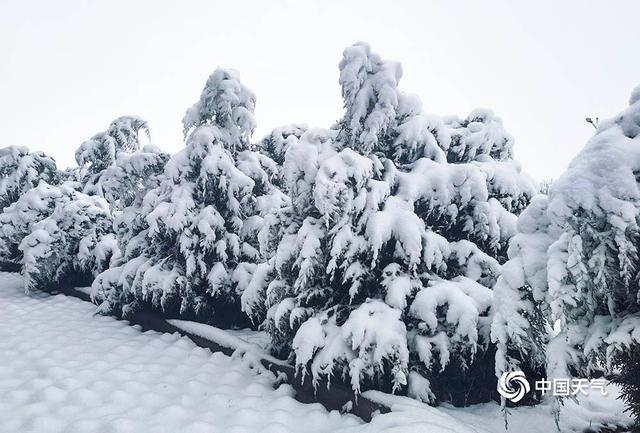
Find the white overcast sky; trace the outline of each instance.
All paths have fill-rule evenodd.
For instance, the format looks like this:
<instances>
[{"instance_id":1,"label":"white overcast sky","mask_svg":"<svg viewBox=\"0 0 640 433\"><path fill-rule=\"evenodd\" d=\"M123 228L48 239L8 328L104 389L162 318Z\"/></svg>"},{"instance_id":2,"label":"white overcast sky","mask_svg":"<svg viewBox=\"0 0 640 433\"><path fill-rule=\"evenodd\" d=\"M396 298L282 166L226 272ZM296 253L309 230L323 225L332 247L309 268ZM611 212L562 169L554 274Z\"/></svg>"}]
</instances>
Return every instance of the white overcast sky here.
<instances>
[{"instance_id":1,"label":"white overcast sky","mask_svg":"<svg viewBox=\"0 0 640 433\"><path fill-rule=\"evenodd\" d=\"M557 177L594 130L583 120L587 116L608 117L625 108L632 88L640 82L640 1L308 1L18 1L0 0L0 146L16 144L51 153L62 167L74 164L74 151L81 142L107 127L113 118L126 114L138 114L150 122L153 143L173 153L183 146L180 121L186 108L198 98L207 76L218 66L240 70L242 81L257 94L257 139L276 126L298 122L328 127L342 115L342 105L338 83L338 65L343 48L359 40L368 41L383 58L401 61L404 73L400 88L419 95L427 112L442 115L452 114L465 115L475 107L493 108L516 139L516 157L523 162L524 169L538 179Z\"/></svg>"}]
</instances>

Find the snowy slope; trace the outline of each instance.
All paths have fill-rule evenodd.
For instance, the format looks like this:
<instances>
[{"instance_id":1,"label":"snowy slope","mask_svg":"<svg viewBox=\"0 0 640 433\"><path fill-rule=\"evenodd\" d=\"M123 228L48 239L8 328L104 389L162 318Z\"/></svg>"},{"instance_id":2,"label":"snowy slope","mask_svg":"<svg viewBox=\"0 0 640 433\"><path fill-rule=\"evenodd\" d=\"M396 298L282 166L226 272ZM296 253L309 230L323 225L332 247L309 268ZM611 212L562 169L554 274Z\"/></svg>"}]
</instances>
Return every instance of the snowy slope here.
<instances>
[{"instance_id":1,"label":"snowy slope","mask_svg":"<svg viewBox=\"0 0 640 433\"><path fill-rule=\"evenodd\" d=\"M302 404L292 398L293 390L285 385L273 390L275 378L272 374L251 369L249 361L230 357L199 348L188 339L174 335L145 332L109 317L93 316L95 307L88 303L62 295L24 294L21 279L13 274L0 273L0 432L74 433L141 432L382 432L483 433L501 431L497 405L489 404L463 410L432 408L407 398L391 398L394 412L377 416L369 425L352 416L327 411L318 404ZM621 419L619 402L610 401L585 407L579 412L585 426L590 420ZM513 411L512 426L531 426L530 433L548 431L548 423L531 422L542 417L549 418L546 407Z\"/></svg>"}]
</instances>

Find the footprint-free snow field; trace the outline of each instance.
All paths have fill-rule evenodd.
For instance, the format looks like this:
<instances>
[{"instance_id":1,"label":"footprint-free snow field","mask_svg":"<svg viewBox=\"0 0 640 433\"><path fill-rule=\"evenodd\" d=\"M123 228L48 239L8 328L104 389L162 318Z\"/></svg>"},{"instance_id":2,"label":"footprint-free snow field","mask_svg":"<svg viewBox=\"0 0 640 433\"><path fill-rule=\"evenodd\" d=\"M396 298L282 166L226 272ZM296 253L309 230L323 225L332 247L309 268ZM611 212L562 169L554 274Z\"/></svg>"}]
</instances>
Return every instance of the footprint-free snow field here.
<instances>
[{"instance_id":1,"label":"footprint-free snow field","mask_svg":"<svg viewBox=\"0 0 640 433\"><path fill-rule=\"evenodd\" d=\"M93 316L94 306L67 296L25 295L19 278L8 274L0 274L0 432L76 432L80 433L103 432L330 432L359 424L357 418L328 412L319 404L307 405L299 403L291 397L292 390L285 386L273 390L274 377L269 374L258 374L240 359L235 359L200 348L186 338L153 332L142 332L124 322L107 317Z\"/></svg>"},{"instance_id":2,"label":"footprint-free snow field","mask_svg":"<svg viewBox=\"0 0 640 433\"><path fill-rule=\"evenodd\" d=\"M452 408L436 409L406 398L379 396L391 400L394 412L377 416L368 424L353 416L326 411L320 404L303 404L292 398L294 392L287 384L274 388L275 378L271 373L252 369L248 361L199 348L187 338L150 331L142 333L139 328L113 318L94 315L95 306L71 297L38 293L25 296L21 278L13 274L0 273L0 432L76 433L241 432L381 432L480 433L504 431L498 404L491 403L461 410ZM569 431L628 419L621 414L622 405L612 397L608 400L588 402L577 409L570 406L562 425ZM547 406L540 406L513 411L509 431L521 432L554 431Z\"/></svg>"}]
</instances>

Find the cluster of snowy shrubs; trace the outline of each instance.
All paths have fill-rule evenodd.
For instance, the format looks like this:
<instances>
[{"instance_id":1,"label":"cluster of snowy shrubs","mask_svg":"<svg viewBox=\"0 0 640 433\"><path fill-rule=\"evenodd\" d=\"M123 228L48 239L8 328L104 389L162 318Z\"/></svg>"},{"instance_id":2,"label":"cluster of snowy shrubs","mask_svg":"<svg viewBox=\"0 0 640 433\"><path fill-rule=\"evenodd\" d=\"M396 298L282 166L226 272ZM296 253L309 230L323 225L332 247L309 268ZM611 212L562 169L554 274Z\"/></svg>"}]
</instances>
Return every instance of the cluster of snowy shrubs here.
<instances>
[{"instance_id":1,"label":"cluster of snowy shrubs","mask_svg":"<svg viewBox=\"0 0 640 433\"><path fill-rule=\"evenodd\" d=\"M64 171L58 170L53 159L40 153L31 154L25 149L12 146L1 150L3 176L0 180L4 208L0 216L0 254L4 262L21 264L27 290L56 288L64 284L90 284L99 273L110 267L120 254L114 223L124 206L135 204L134 196L143 196L150 178L149 171L162 171L162 164L152 165L153 158L167 160L155 149L139 151L138 131L147 128L146 122L136 117L127 116L114 120L106 132L99 133L81 145L76 154L78 167Z\"/></svg>"},{"instance_id":2,"label":"cluster of snowy shrubs","mask_svg":"<svg viewBox=\"0 0 640 433\"><path fill-rule=\"evenodd\" d=\"M66 284L92 284L93 297L103 312L128 317L143 309L228 327L252 324L269 332L273 353L288 358L315 383L336 376L350 382L356 393L367 387L401 392L427 402L446 401L462 404L495 397L496 374L523 367L557 376L610 367L615 351L639 338L637 256L640 154L634 147L640 127L640 104L636 100L620 117L600 124L596 135L547 195L536 195L539 189L513 158L513 139L490 110L476 110L465 118L441 118L425 113L418 98L397 89L403 71L398 63L383 60L362 42L346 49L339 66L344 116L327 130L298 125L277 128L260 141L252 142L256 98L233 71L218 69L208 79L200 97L183 118L186 147L171 157L152 145L141 146L139 133L149 131L144 119L122 116L76 151L77 168L60 172L51 158L11 146L0 153L0 196L5 210L0 215L0 254L3 261L21 264L28 288L50 289Z\"/></svg>"}]
</instances>

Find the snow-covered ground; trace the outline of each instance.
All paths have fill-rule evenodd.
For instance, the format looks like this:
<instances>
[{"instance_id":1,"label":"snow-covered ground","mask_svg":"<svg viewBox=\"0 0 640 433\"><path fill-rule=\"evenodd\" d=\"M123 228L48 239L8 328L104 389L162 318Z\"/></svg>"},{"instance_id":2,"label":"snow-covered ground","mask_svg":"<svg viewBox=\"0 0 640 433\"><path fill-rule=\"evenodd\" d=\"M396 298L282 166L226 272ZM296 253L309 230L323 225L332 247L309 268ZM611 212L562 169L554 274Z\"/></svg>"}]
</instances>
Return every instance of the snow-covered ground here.
<instances>
[{"instance_id":1,"label":"snow-covered ground","mask_svg":"<svg viewBox=\"0 0 640 433\"><path fill-rule=\"evenodd\" d=\"M371 397L385 400L393 405L393 413L376 416L371 423L365 424L356 417L327 411L320 404L301 404L293 398L293 390L285 384L274 389L275 378L271 373L252 369L249 360L234 358L200 348L185 337L144 331L112 318L93 315L95 307L88 303L62 295L52 296L39 293L24 294L21 280L17 275L0 273L0 432L72 433L155 432L368 432L494 433L504 431L498 405L484 404L465 409L429 407L410 399L371 393ZM630 422L622 413L622 404L615 399L615 389L608 398L593 396L579 407L569 402L563 414L562 431L579 431L608 422ZM547 404L533 408L523 408L512 411L509 431L530 433L555 431Z\"/></svg>"}]
</instances>

